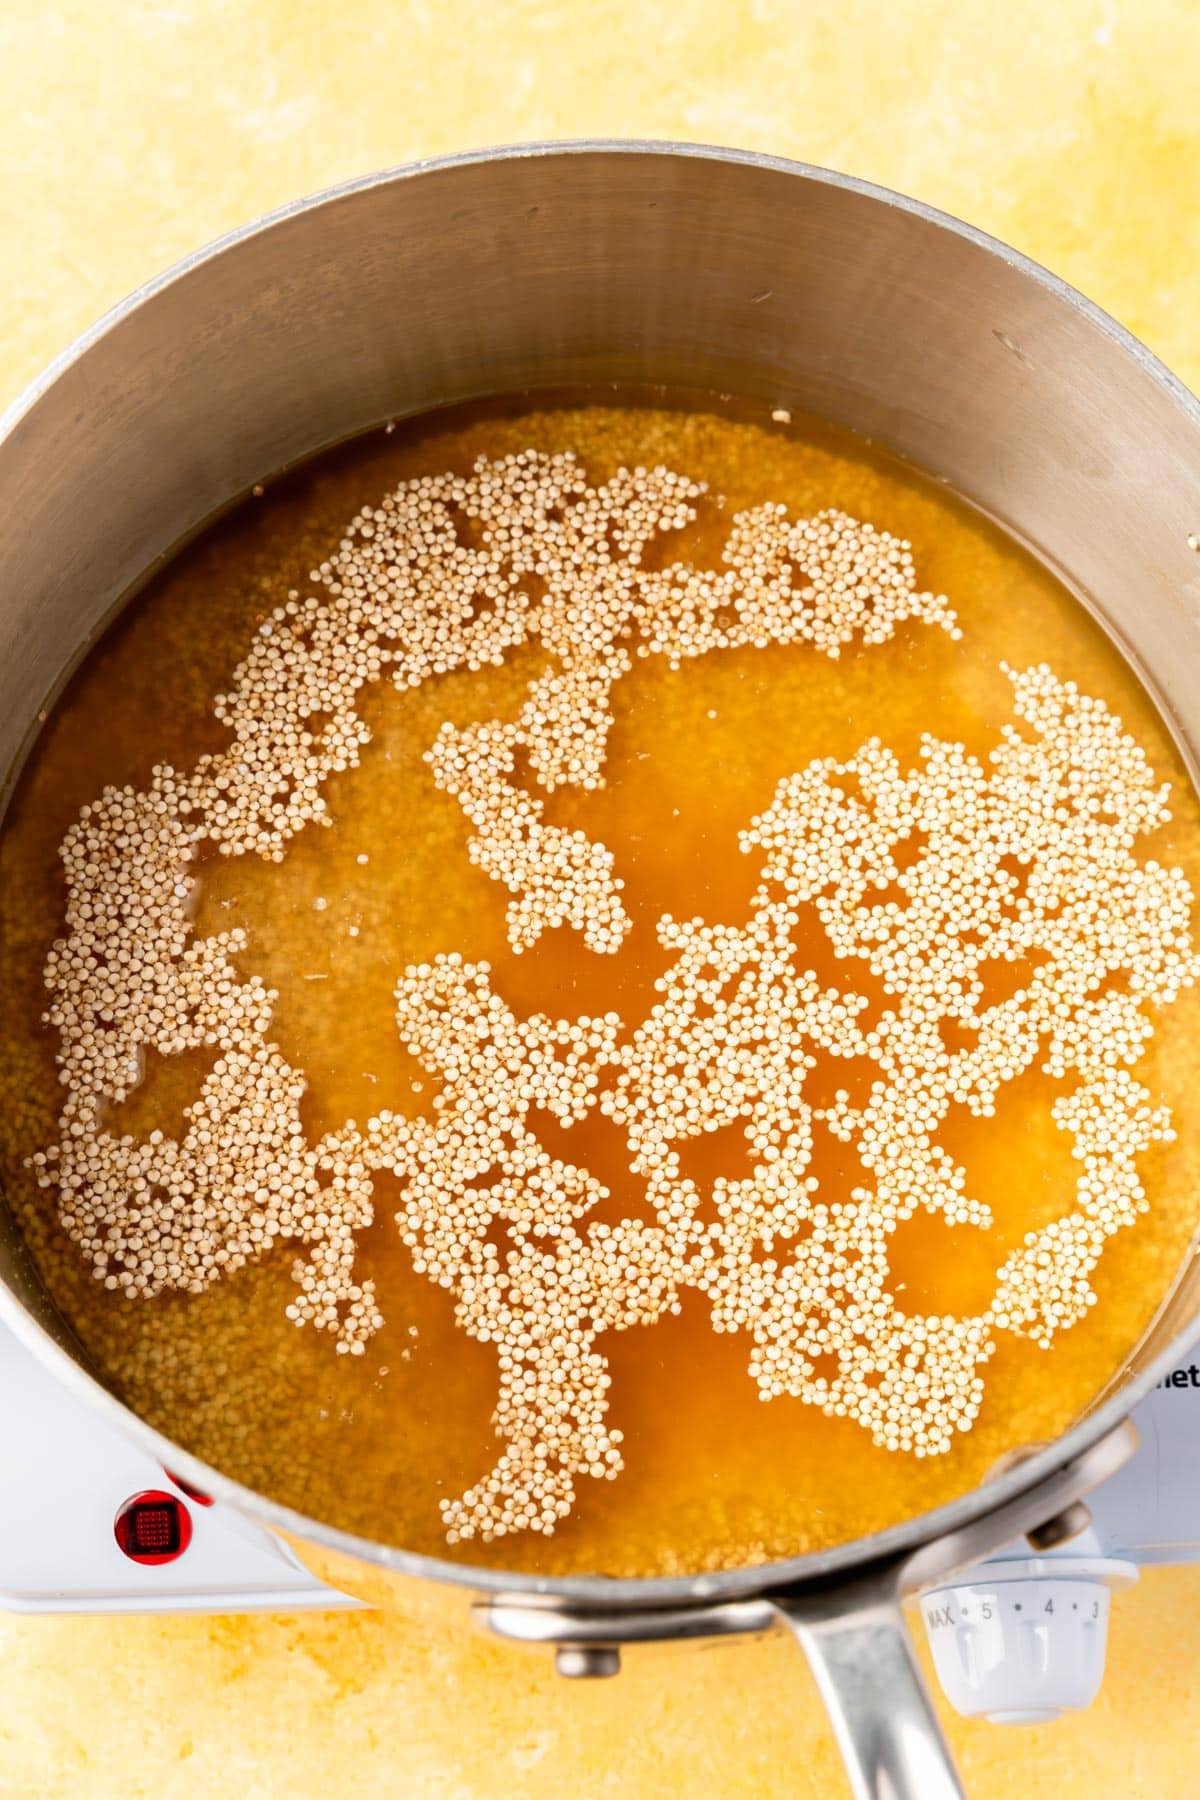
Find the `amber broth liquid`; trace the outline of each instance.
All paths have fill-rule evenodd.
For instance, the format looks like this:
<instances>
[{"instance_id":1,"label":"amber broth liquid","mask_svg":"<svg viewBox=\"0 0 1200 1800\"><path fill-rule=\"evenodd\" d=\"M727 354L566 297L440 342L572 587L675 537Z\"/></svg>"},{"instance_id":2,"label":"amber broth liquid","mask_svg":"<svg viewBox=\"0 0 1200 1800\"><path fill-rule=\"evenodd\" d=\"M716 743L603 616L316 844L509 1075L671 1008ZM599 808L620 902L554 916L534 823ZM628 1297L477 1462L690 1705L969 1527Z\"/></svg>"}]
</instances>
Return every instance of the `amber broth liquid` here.
<instances>
[{"instance_id":1,"label":"amber broth liquid","mask_svg":"<svg viewBox=\"0 0 1200 1800\"><path fill-rule=\"evenodd\" d=\"M635 928L618 956L593 956L564 928L517 957L506 944L504 891L466 859L467 821L421 760L442 722L515 716L542 656L526 648L499 669L443 677L403 696L384 681L359 702L374 734L359 767L327 782L333 829L301 832L279 866L248 856L202 862L197 933L241 924L249 938L238 964L279 990L272 1033L290 1064L305 1071L308 1141L351 1118L427 1107L434 1084L399 1045L393 991L404 966L450 950L491 961L493 986L518 1013L646 1015L667 956L654 935L661 913L741 923L759 874L736 838L785 776L818 756L845 758L876 735L910 765L927 729L985 756L1012 707L1002 663L1046 662L1115 709L1173 790L1173 824L1137 847L1200 878L1200 810L1171 739L1135 678L1079 603L1027 553L915 471L825 427L661 404L564 402L534 410L497 406L441 415L354 442L251 496L171 561L95 646L46 722L19 785L0 844L1 974L6 995L0 1176L44 1277L105 1379L145 1419L220 1469L319 1520L414 1551L549 1573L674 1574L796 1555L890 1525L969 1489L1008 1451L1064 1431L1124 1364L1179 1271L1196 1223L1198 995L1190 991L1162 1014L1137 1077L1172 1109L1178 1140L1141 1161L1152 1212L1109 1244L1094 1281L1100 1304L1048 1351L1001 1333L980 1418L948 1454L921 1460L875 1447L861 1427L789 1398L762 1403L747 1372L748 1338L713 1334L702 1295L686 1295L681 1316L602 1338L612 1371L611 1421L624 1432L625 1471L612 1483L581 1478L575 1512L551 1539L529 1535L447 1549L437 1506L478 1479L496 1458L494 1353L454 1326L453 1297L414 1273L393 1222L395 1191L378 1178L375 1225L360 1240L360 1272L375 1276L386 1323L361 1357L337 1356L329 1337L288 1323L293 1247L199 1295L130 1302L94 1283L23 1162L54 1137L60 1099L41 977L46 951L63 925L57 846L79 810L108 783L144 784L155 761L185 768L225 739L210 707L262 618L331 553L353 513L402 480L527 448L576 451L594 481L623 464L664 462L721 495L661 552L715 568L733 511L772 499L799 515L835 506L912 541L919 586L947 593L965 632L961 642L912 620L882 647L851 646L832 662L807 646L714 653L672 671L663 658L641 661L616 690L605 788L549 795L547 818L581 828L613 850ZM997 1118L957 1123L940 1139L995 1215L991 1232L917 1214L891 1242L899 1296L912 1311L978 1312L988 1304L997 1267L1025 1235L1071 1207L1077 1168L1049 1110L1057 1089L1036 1071L1003 1089ZM121 1131L178 1130L215 1053L150 1060L142 1086L108 1120ZM546 1147L592 1169L613 1191L598 1217L644 1210L617 1128L595 1116ZM823 1134L812 1170L831 1197L863 1179L852 1155ZM724 1136L688 1145L685 1171L702 1181L743 1171ZM818 937L803 951L822 980L875 993L861 963L847 971Z\"/></svg>"}]
</instances>

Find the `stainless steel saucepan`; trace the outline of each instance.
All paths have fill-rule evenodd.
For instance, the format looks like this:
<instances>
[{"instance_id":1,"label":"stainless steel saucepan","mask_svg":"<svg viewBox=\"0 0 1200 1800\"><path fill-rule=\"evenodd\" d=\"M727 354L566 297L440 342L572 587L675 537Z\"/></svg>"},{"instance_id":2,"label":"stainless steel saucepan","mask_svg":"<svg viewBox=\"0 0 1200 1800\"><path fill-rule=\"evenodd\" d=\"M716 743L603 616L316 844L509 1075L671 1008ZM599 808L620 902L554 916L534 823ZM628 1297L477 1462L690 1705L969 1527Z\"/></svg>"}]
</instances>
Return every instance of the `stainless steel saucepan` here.
<instances>
[{"instance_id":1,"label":"stainless steel saucepan","mask_svg":"<svg viewBox=\"0 0 1200 1800\"><path fill-rule=\"evenodd\" d=\"M1006 525L1085 594L1142 673L1188 754L1200 749L1200 558L1187 542L1200 528L1200 406L1141 345L1068 287L999 243L909 200L836 175L766 157L669 145L575 143L475 154L377 176L298 204L207 249L132 296L60 358L6 416L0 441L0 768L16 768L39 712L134 583L209 517L260 478L381 421L477 396L592 383L649 383L742 395L816 413L886 444L934 473ZM899 1598L1027 1531L1044 1546L1079 1528L1079 1497L1119 1465L1133 1446L1126 1415L1197 1334L1200 1287L1192 1264L1117 1388L1070 1432L953 1503L870 1537L787 1562L685 1580L534 1579L437 1561L329 1529L211 1471L133 1417L90 1374L8 1221L0 1221L0 1317L73 1388L164 1461L220 1499L301 1544L325 1572L387 1603L435 1593L509 1638L555 1647L564 1674L613 1673L623 1644L791 1627L807 1649L860 1795L935 1800L960 1791L905 1634Z\"/></svg>"}]
</instances>

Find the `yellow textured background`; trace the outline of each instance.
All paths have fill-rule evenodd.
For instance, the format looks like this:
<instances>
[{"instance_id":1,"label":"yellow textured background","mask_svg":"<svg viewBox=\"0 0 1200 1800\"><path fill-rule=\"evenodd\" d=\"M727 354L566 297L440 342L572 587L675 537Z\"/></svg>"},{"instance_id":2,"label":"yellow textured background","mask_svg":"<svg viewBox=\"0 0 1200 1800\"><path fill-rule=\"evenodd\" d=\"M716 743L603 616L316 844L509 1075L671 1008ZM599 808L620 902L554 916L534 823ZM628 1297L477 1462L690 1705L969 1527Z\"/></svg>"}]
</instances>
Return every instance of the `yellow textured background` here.
<instances>
[{"instance_id":1,"label":"yellow textured background","mask_svg":"<svg viewBox=\"0 0 1200 1800\"><path fill-rule=\"evenodd\" d=\"M682 137L789 153L891 184L962 214L1053 266L1142 335L1192 386L1200 386L1200 6L1182 0L842 0L841 4L724 0L524 0L0 0L0 403L94 316L138 282L204 240L308 189L415 156L520 138L595 134ZM0 1795L25 1797L362 1796L482 1800L498 1796L836 1796L845 1791L814 1691L797 1652L782 1641L714 1653L657 1653L590 1691L557 1686L539 1657L375 1615L318 1618L22 1620L0 1616ZM1154 1572L1116 1603L1108 1678L1099 1704L1083 1718L1033 1732L950 1725L973 1794L1180 1800L1200 1792L1200 1570Z\"/></svg>"}]
</instances>

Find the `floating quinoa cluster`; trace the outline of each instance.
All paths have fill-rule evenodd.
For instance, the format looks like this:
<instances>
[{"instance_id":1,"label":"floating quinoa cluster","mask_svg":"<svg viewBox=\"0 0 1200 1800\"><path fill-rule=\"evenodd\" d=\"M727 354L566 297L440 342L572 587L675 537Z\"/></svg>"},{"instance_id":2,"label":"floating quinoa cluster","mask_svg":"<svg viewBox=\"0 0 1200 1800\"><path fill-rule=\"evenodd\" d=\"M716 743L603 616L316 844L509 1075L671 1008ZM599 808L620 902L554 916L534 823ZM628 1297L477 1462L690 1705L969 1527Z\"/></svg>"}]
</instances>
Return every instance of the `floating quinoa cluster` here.
<instances>
[{"instance_id":1,"label":"floating quinoa cluster","mask_svg":"<svg viewBox=\"0 0 1200 1800\"><path fill-rule=\"evenodd\" d=\"M1168 816L1167 795L1118 718L1044 667L1010 672L1016 717L984 761L929 735L914 769L871 740L846 764L822 759L787 777L740 841L761 877L743 921L659 920L666 967L647 1018L518 1018L492 986L490 969L450 953L399 974L396 1027L439 1088L429 1117L388 1112L308 1142L299 1115L305 1080L272 1042L273 991L237 969L244 933L195 934L195 861L207 849L281 860L297 831L331 821L320 791L327 776L357 763L370 734L355 708L360 689L387 676L402 690L536 641L548 659L516 720L443 727L427 754L435 779L464 809L472 860L508 890L508 939L520 951L557 926L600 955L618 951L630 928L615 860L604 844L547 822L539 792L603 783L613 688L643 655L683 661L726 648L803 642L822 654L884 641L907 619L959 632L945 597L918 590L908 545L836 511L798 520L772 504L733 517L719 571L663 561L660 535L693 520L702 487L660 466L592 485L572 456L523 453L458 476L420 477L357 516L332 559L266 621L215 709L231 741L184 773L159 765L145 791L106 789L63 840L67 924L45 967L65 1098L58 1141L31 1160L99 1281L132 1297L201 1289L283 1242L298 1247L291 1314L358 1354L382 1322L372 1283L355 1279L356 1235L372 1222L381 1170L399 1187L398 1227L417 1271L454 1293L458 1325L497 1352L499 1459L483 1480L442 1508L450 1541L555 1527L574 1507L577 1477L619 1473L622 1436L610 1427L604 1335L676 1312L687 1289L706 1295L714 1330L747 1335L749 1371L763 1399L788 1394L860 1423L885 1448L934 1455L975 1420L998 1330L1047 1344L1095 1301L1090 1279L1107 1239L1146 1208L1136 1158L1171 1134L1168 1115L1130 1073L1153 1030L1147 1006L1168 1004L1197 974L1185 877L1133 852ZM905 1313L889 1268L889 1239L918 1209L983 1232L992 1220L937 1137L955 1107L989 1118L1004 1086L1035 1066L1063 1085L1053 1113L1081 1166L1073 1208L1003 1262L987 1309L967 1317ZM148 1050L169 1057L204 1046L218 1053L178 1135L117 1136L104 1121L139 1081ZM625 1135L632 1214L611 1225L589 1216L608 1191L588 1169L550 1154L536 1131L539 1112L568 1129L598 1111ZM687 1142L725 1128L744 1135L746 1174L700 1188L683 1172ZM827 1194L813 1173L814 1135L824 1130L853 1148L864 1185ZM813 932L822 933L847 972L834 990L806 965ZM843 1059L847 1084L817 1104L811 1077ZM883 1002L854 992L858 964Z\"/></svg>"}]
</instances>

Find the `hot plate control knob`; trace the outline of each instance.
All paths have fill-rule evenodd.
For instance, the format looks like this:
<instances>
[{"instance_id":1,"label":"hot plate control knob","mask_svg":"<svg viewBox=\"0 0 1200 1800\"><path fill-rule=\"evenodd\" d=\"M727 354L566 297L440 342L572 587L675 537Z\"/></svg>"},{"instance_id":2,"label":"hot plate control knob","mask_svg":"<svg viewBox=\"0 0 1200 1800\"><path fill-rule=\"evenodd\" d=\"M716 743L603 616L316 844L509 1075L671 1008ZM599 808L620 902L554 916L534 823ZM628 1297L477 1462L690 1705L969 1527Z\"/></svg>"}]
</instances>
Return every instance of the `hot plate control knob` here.
<instances>
[{"instance_id":1,"label":"hot plate control knob","mask_svg":"<svg viewBox=\"0 0 1200 1800\"><path fill-rule=\"evenodd\" d=\"M1137 1579L1135 1565L1104 1557L1091 1532L1058 1552L1034 1557L1014 1550L975 1566L951 1584L922 1593L920 1604L938 1675L945 1693L959 1714L1013 1724L1050 1722L1066 1712L1086 1708L1095 1699L1103 1676L1111 1591Z\"/></svg>"}]
</instances>

